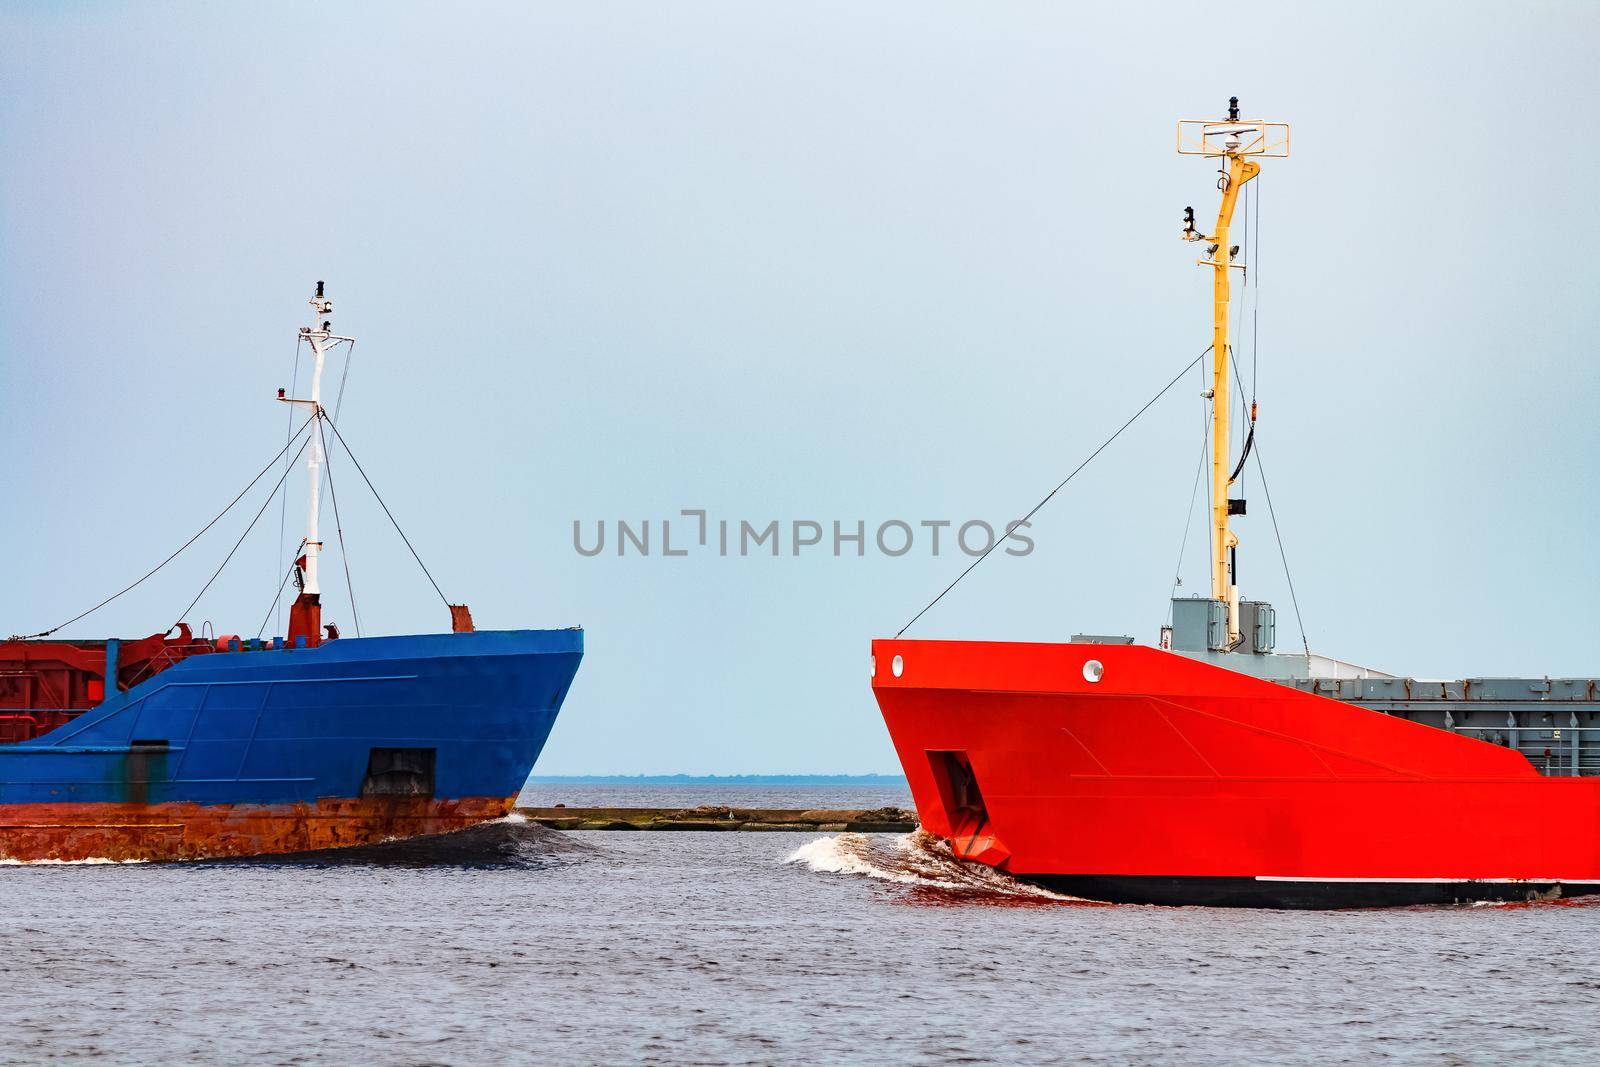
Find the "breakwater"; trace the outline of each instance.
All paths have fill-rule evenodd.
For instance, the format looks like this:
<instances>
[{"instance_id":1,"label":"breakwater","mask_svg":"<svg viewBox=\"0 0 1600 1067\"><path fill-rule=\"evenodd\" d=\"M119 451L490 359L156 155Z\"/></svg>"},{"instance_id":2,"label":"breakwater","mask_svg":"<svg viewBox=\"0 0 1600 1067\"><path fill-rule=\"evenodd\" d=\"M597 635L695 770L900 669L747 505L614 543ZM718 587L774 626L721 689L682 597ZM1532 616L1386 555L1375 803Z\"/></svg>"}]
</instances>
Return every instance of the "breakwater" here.
<instances>
[{"instance_id":1,"label":"breakwater","mask_svg":"<svg viewBox=\"0 0 1600 1067\"><path fill-rule=\"evenodd\" d=\"M689 808L603 807L519 807L517 812L534 823L560 830L657 831L806 831L884 833L907 833L917 828L916 813L897 807L870 809L791 809L745 808L708 805Z\"/></svg>"}]
</instances>

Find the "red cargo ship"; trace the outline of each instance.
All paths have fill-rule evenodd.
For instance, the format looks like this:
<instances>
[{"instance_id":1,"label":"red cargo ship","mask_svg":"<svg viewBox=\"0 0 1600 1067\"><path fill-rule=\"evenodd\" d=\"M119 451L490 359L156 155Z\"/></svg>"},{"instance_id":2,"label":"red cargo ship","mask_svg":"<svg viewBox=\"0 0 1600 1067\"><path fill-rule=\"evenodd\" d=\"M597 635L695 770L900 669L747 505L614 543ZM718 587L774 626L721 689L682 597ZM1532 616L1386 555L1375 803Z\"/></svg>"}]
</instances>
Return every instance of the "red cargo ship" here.
<instances>
[{"instance_id":1,"label":"red cargo ship","mask_svg":"<svg viewBox=\"0 0 1600 1067\"><path fill-rule=\"evenodd\" d=\"M1176 599L1159 647L1136 645L1131 638L1081 637L1059 644L886 639L873 642L873 687L926 829L948 839L957 855L1078 896L1116 902L1301 908L1360 907L1552 897L1600 892L1600 694L1595 678L1429 681L1386 674L1310 653L1277 654L1272 606L1239 598L1231 517L1246 511L1230 490L1245 462L1230 463L1229 271L1241 268L1228 235L1240 190L1260 171L1254 157L1288 155L1287 126L1238 118L1236 98L1225 121L1179 123L1179 150L1220 161L1222 200L1214 233L1201 234L1187 209L1184 238L1207 245L1201 264L1213 270L1211 596ZM1243 451L1254 439L1253 411Z\"/></svg>"}]
</instances>

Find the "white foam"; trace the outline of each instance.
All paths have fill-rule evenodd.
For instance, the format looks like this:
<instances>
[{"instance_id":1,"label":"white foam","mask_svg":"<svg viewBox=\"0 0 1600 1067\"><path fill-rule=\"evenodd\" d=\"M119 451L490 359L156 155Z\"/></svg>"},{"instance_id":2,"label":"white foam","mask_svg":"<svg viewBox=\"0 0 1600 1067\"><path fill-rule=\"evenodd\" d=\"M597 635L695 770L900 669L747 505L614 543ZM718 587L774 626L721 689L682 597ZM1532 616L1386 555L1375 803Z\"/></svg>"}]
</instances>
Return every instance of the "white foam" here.
<instances>
[{"instance_id":1,"label":"white foam","mask_svg":"<svg viewBox=\"0 0 1600 1067\"><path fill-rule=\"evenodd\" d=\"M849 833L815 839L792 852L783 862L801 865L820 873L862 876L901 884L961 892L1062 901L1078 900L1019 880L986 865L959 860L944 841L920 830L896 837L888 849L868 835Z\"/></svg>"},{"instance_id":2,"label":"white foam","mask_svg":"<svg viewBox=\"0 0 1600 1067\"><path fill-rule=\"evenodd\" d=\"M41 859L29 861L12 858L0 859L0 866L65 866L88 865L134 865L150 862L143 859L132 859L120 861L103 857L91 857L77 860L49 859Z\"/></svg>"},{"instance_id":3,"label":"white foam","mask_svg":"<svg viewBox=\"0 0 1600 1067\"><path fill-rule=\"evenodd\" d=\"M914 884L923 880L913 875L880 867L868 860L865 853L870 850L870 843L862 834L842 834L819 838L802 846L789 855L784 862L790 864L803 864L811 870L823 873L852 874L909 884Z\"/></svg>"}]
</instances>

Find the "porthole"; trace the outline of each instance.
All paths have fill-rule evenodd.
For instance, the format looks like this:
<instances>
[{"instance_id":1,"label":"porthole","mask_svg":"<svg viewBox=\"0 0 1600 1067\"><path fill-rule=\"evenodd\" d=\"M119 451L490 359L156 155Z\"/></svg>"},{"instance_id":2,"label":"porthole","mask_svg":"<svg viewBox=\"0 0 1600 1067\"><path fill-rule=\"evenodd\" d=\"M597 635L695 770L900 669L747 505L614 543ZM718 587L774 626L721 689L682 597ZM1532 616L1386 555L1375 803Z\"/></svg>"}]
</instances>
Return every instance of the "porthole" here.
<instances>
[{"instance_id":1,"label":"porthole","mask_svg":"<svg viewBox=\"0 0 1600 1067\"><path fill-rule=\"evenodd\" d=\"M901 677L903 673L904 665L902 656L897 654L893 658L891 665L893 676L897 678Z\"/></svg>"},{"instance_id":2,"label":"porthole","mask_svg":"<svg viewBox=\"0 0 1600 1067\"><path fill-rule=\"evenodd\" d=\"M1097 683L1102 679L1104 667L1100 661L1091 659L1084 664L1082 672L1085 680L1090 683Z\"/></svg>"}]
</instances>

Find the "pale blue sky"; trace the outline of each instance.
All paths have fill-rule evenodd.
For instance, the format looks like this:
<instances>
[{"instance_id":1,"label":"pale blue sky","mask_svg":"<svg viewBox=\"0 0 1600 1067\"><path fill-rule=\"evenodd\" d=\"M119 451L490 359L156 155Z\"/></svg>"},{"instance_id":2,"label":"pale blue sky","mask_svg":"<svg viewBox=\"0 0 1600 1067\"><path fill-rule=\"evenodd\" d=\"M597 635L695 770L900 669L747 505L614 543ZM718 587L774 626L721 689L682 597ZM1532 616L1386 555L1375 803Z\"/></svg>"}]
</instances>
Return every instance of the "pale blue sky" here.
<instances>
[{"instance_id":1,"label":"pale blue sky","mask_svg":"<svg viewBox=\"0 0 1600 1067\"><path fill-rule=\"evenodd\" d=\"M1026 509L1207 341L1209 279L1176 237L1183 205L1215 210L1212 168L1172 152L1173 120L1217 113L1237 93L1247 113L1294 123L1295 158L1268 164L1261 183L1260 440L1314 649L1394 671L1434 676L1600 672L1596 401L1600 158L1594 136L1600 8L1593 3L1288 5L730 4L7 5L0 13L0 293L7 632L48 627L140 573L205 521L280 444L294 336L313 280L328 280L340 328L360 338L341 427L443 585L489 627L585 625L590 653L539 767L546 772L887 772L897 765L868 688L868 639L892 633L966 563L961 557L582 559L571 549L572 520L658 518L692 506L734 519L1008 519ZM994 557L921 622L920 636L1063 639L1078 629L1156 637L1199 451L1200 401L1186 382L1040 514L1030 558ZM378 633L444 628L443 610L347 470L339 483L363 618ZM134 636L166 628L243 527L239 516L160 578L70 632ZM254 633L276 578L275 517L194 615ZM1240 529L1245 592L1278 603L1283 645L1296 631L1258 490ZM329 618L346 618L339 580L329 576ZM1204 581L1195 544L1187 581Z\"/></svg>"}]
</instances>

